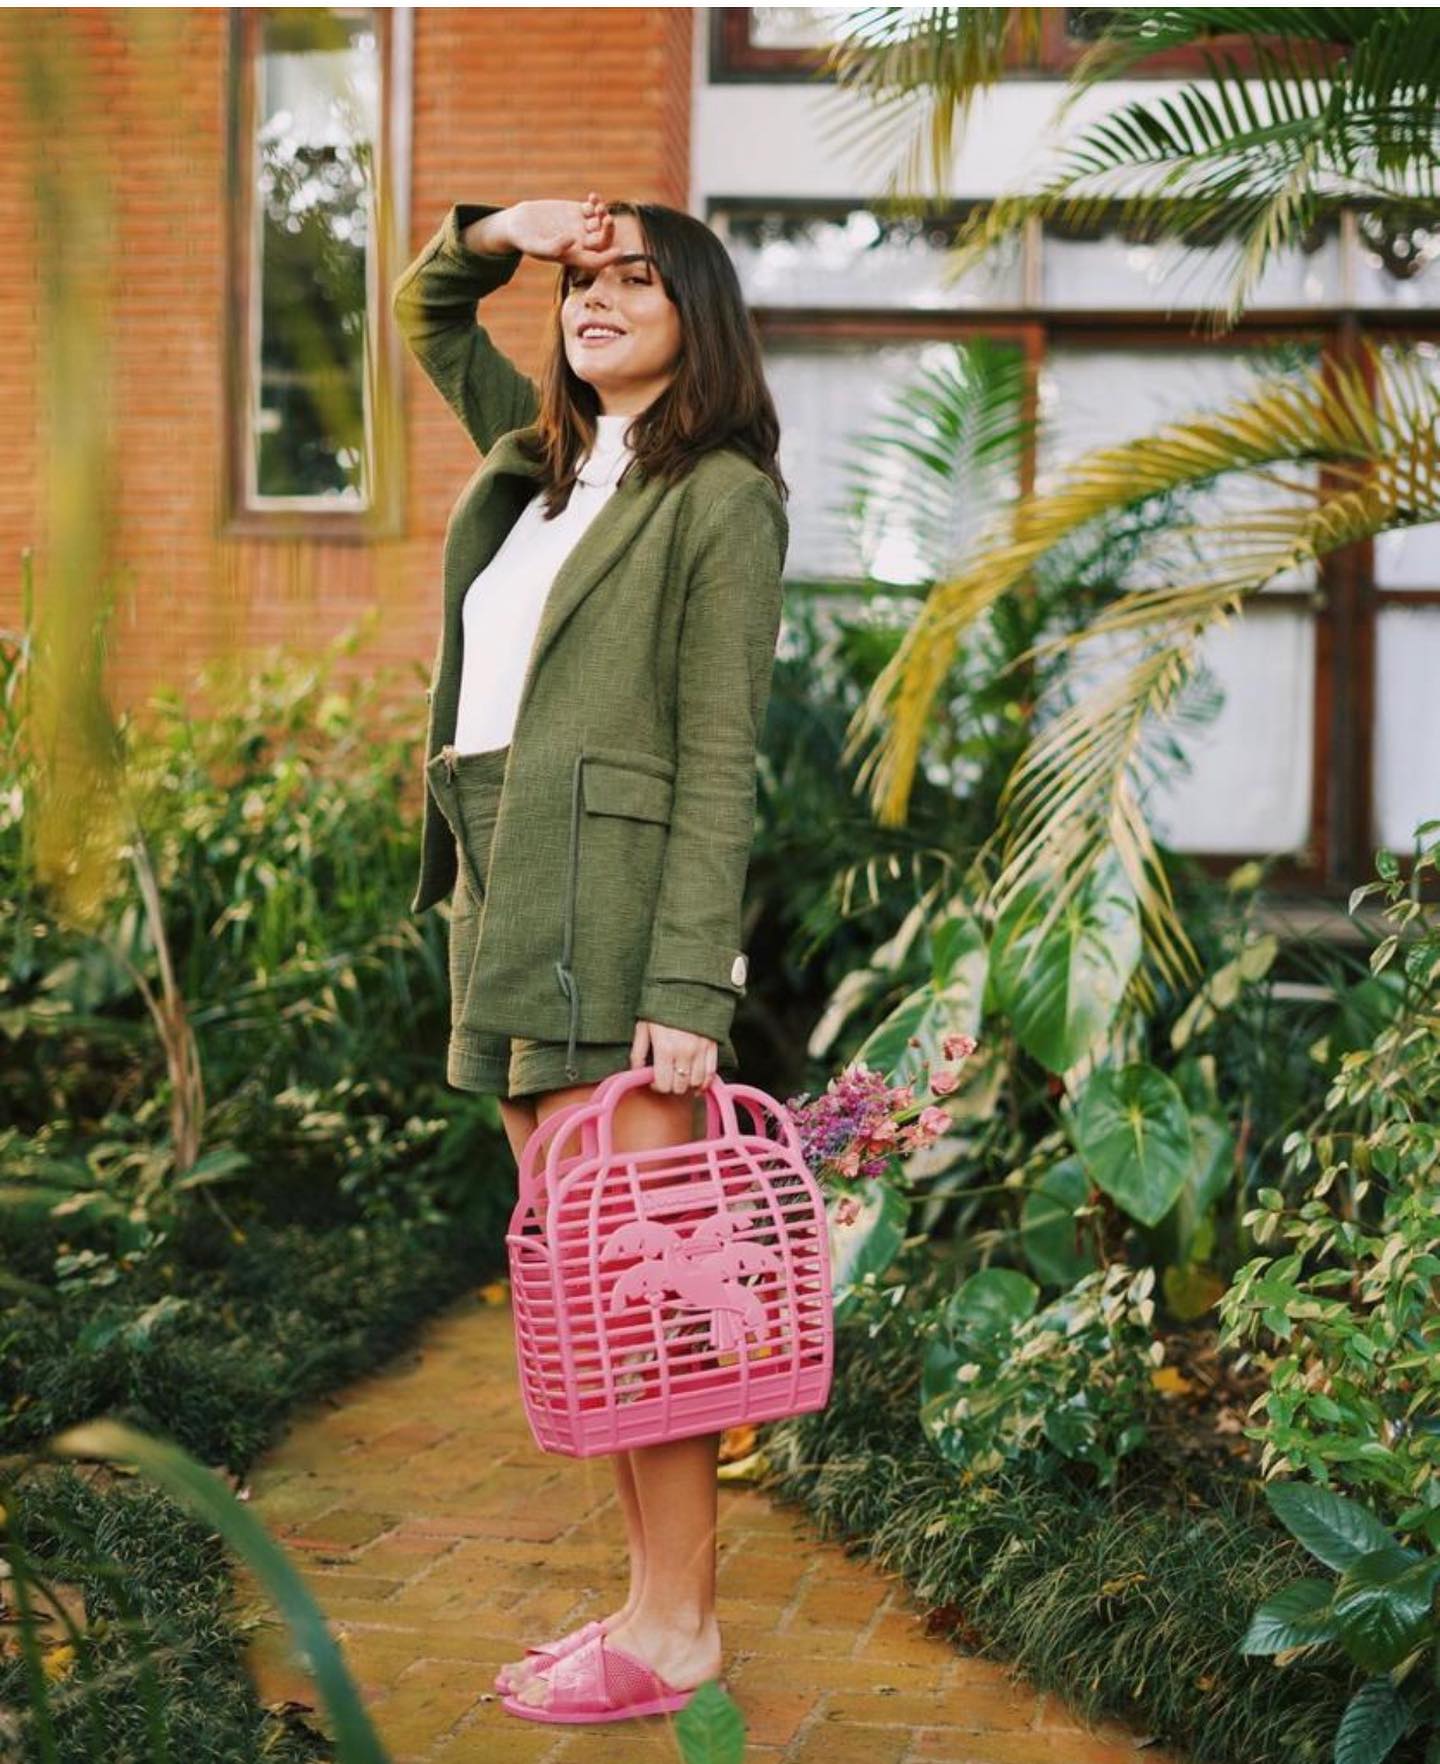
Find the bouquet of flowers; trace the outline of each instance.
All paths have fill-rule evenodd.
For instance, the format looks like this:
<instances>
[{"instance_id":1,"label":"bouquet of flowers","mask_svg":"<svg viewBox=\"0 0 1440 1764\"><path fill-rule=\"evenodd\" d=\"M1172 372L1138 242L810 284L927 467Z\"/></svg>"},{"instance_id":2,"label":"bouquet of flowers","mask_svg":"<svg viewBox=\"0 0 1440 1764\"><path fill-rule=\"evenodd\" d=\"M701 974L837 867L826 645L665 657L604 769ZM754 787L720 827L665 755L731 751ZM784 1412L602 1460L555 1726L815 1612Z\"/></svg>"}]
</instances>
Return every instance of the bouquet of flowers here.
<instances>
[{"instance_id":1,"label":"bouquet of flowers","mask_svg":"<svg viewBox=\"0 0 1440 1764\"><path fill-rule=\"evenodd\" d=\"M804 1092L785 1100L795 1118L805 1161L824 1192L838 1197L834 1215L838 1225L851 1225L859 1214L869 1184L887 1178L898 1183L903 1174L902 1159L933 1141L950 1126L950 1115L936 1102L918 1100L914 1081L891 1087L883 1074L857 1062L831 1081L825 1091L813 1097ZM971 1035L947 1034L941 1044L944 1063L929 1070L929 1096L950 1095L960 1085L959 1065L974 1052L977 1044Z\"/></svg>"}]
</instances>

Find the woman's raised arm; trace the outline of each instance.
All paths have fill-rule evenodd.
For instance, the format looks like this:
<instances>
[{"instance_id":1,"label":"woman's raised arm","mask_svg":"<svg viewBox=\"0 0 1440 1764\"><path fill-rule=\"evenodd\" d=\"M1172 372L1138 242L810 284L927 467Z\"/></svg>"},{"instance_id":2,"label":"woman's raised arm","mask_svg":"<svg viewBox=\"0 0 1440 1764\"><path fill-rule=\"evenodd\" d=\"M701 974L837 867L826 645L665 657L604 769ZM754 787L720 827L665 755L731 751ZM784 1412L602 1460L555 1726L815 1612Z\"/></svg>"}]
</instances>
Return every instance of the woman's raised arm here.
<instances>
[{"instance_id":1,"label":"woman's raised arm","mask_svg":"<svg viewBox=\"0 0 1440 1764\"><path fill-rule=\"evenodd\" d=\"M487 452L501 434L533 422L540 408L536 382L517 368L476 320L475 303L510 281L525 253L518 247L479 253L465 243L465 230L482 217L507 213L500 205L458 204L451 208L439 229L394 284L390 304L402 334L426 374L454 410L481 453Z\"/></svg>"},{"instance_id":2,"label":"woman's raised arm","mask_svg":"<svg viewBox=\"0 0 1440 1764\"><path fill-rule=\"evenodd\" d=\"M452 407L481 451L486 453L500 435L533 422L539 411L539 389L496 346L474 315L476 301L508 282L525 254L594 273L624 255L614 241L613 221L596 191L581 202L565 199L532 199L512 205L460 204L453 206L439 230L394 284L391 306L405 339L427 374ZM480 241L490 249L472 249Z\"/></svg>"}]
</instances>

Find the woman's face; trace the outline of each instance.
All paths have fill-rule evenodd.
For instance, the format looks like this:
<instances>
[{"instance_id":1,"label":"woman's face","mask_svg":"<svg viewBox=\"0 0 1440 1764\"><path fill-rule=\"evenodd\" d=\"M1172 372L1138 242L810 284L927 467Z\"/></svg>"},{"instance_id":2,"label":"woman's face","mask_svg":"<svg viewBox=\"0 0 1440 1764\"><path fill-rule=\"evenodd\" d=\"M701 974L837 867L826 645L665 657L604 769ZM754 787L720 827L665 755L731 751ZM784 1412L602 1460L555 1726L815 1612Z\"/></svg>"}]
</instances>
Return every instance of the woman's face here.
<instances>
[{"instance_id":1,"label":"woman's face","mask_svg":"<svg viewBox=\"0 0 1440 1764\"><path fill-rule=\"evenodd\" d=\"M638 219L630 214L612 215L614 241L622 256L598 272L567 265L566 292L561 311L566 356L573 371L596 389L605 412L636 414L664 389L674 374L681 344L680 316L663 285L654 261L648 260ZM592 337L585 334L593 327L604 327Z\"/></svg>"}]
</instances>

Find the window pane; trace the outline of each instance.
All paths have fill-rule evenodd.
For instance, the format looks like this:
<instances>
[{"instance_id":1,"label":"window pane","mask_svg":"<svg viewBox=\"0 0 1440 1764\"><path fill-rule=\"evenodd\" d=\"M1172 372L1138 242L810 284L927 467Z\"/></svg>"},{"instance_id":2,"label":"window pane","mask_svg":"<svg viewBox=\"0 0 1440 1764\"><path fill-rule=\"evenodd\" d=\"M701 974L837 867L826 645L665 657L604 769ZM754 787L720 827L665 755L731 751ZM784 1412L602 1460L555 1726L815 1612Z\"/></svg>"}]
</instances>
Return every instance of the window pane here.
<instances>
[{"instance_id":1,"label":"window pane","mask_svg":"<svg viewBox=\"0 0 1440 1764\"><path fill-rule=\"evenodd\" d=\"M1428 523L1377 535L1374 541L1374 578L1377 586L1392 589L1440 589L1440 523ZM1407 352L1432 386L1440 387L1440 345L1427 340L1416 340ZM1387 362L1395 360L1395 347L1387 345L1380 351Z\"/></svg>"},{"instance_id":2,"label":"window pane","mask_svg":"<svg viewBox=\"0 0 1440 1764\"><path fill-rule=\"evenodd\" d=\"M1018 486L1008 466L963 463L947 486L949 507L937 508L933 489L922 498L923 511L919 516L904 495L884 493L914 484L921 469L890 446L866 462L865 485L871 490L863 526L843 507L847 483L857 471L856 438L879 431L894 411L900 391L922 370L939 377L955 373L957 345L947 341L908 345L776 348L767 352L764 371L777 406L782 438L779 464L793 491L789 509L791 536L785 572L791 577L847 580L870 577L899 584L928 582L958 555L999 498L1014 494Z\"/></svg>"},{"instance_id":3,"label":"window pane","mask_svg":"<svg viewBox=\"0 0 1440 1764\"><path fill-rule=\"evenodd\" d=\"M252 295L256 335L252 336L250 487L251 498L318 501L327 506L361 506L365 499L366 353L374 152L378 136L380 73L372 15L296 9L265 17L257 75L259 114L255 153L256 195Z\"/></svg>"},{"instance_id":4,"label":"window pane","mask_svg":"<svg viewBox=\"0 0 1440 1764\"><path fill-rule=\"evenodd\" d=\"M711 222L725 239L749 305L944 310L991 305L1019 306L1022 292L1019 243L1012 241L988 254L985 266L947 284L950 275L948 251L960 223L956 218L885 218L861 207L826 214L813 211L798 213L740 205L711 215Z\"/></svg>"},{"instance_id":5,"label":"window pane","mask_svg":"<svg viewBox=\"0 0 1440 1764\"><path fill-rule=\"evenodd\" d=\"M1440 675L1440 608L1386 608L1378 614L1376 661L1377 676L1375 744L1375 837L1400 851L1409 849L1418 823L1440 817L1440 694L1435 687Z\"/></svg>"},{"instance_id":6,"label":"window pane","mask_svg":"<svg viewBox=\"0 0 1440 1764\"><path fill-rule=\"evenodd\" d=\"M1153 824L1166 843L1179 851L1233 854L1288 852L1303 848L1309 836L1313 757L1314 619L1308 614L1271 609L1256 611L1206 635L1202 651L1209 680L1198 681L1200 698L1209 684L1224 696L1217 716L1198 727L1178 729L1179 741L1190 769L1167 775L1154 791L1150 805Z\"/></svg>"},{"instance_id":7,"label":"window pane","mask_svg":"<svg viewBox=\"0 0 1440 1764\"><path fill-rule=\"evenodd\" d=\"M1353 270L1354 298L1357 305L1408 309L1440 305L1440 224L1433 215L1417 215L1412 226L1380 224L1362 213L1357 218L1357 238Z\"/></svg>"},{"instance_id":8,"label":"window pane","mask_svg":"<svg viewBox=\"0 0 1440 1764\"><path fill-rule=\"evenodd\" d=\"M1049 309L1139 308L1160 310L1216 305L1227 293L1235 271L1234 246L1198 247L1171 240L1150 243L1141 238L1126 238L1118 226L1102 222L1084 232L1063 230L1059 223L1046 223L1041 250L1042 303ZM1247 308L1328 306L1339 303L1341 289L1339 232L1332 226L1303 248L1276 253L1247 299Z\"/></svg>"},{"instance_id":9,"label":"window pane","mask_svg":"<svg viewBox=\"0 0 1440 1764\"><path fill-rule=\"evenodd\" d=\"M1139 350L1061 345L1050 348L1039 378L1041 423L1036 486L1043 491L1057 487L1062 467L1089 450L1143 437L1166 424L1235 404L1255 391L1261 356L1248 350L1159 348ZM1294 495L1251 474L1236 474L1219 486L1191 492L1192 519L1205 525L1279 506L1294 506ZM1274 589L1310 588L1317 578L1313 564L1279 573L1268 586ZM1318 486L1317 468L1296 463L1282 467L1286 483L1306 487ZM1143 561L1131 572L1131 585L1139 586L1174 577ZM1187 573L1199 577L1206 567L1203 558L1187 566Z\"/></svg>"}]
</instances>

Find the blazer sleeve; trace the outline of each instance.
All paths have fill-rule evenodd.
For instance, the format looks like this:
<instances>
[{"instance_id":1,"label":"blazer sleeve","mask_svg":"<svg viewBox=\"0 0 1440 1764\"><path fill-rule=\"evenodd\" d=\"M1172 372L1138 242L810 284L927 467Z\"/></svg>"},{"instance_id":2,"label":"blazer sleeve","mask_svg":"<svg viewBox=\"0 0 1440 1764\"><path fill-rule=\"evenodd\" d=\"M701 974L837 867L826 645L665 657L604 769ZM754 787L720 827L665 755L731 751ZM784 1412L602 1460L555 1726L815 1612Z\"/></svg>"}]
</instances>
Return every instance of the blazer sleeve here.
<instances>
[{"instance_id":1,"label":"blazer sleeve","mask_svg":"<svg viewBox=\"0 0 1440 1764\"><path fill-rule=\"evenodd\" d=\"M724 495L700 532L688 573L678 664L676 772L671 821L637 1017L721 1041L729 1031L737 1000L745 994L746 961L740 946L743 896L754 832L757 755L770 693L782 610L782 571L788 540L788 520L778 492L768 478L758 473Z\"/></svg>"},{"instance_id":2,"label":"blazer sleeve","mask_svg":"<svg viewBox=\"0 0 1440 1764\"><path fill-rule=\"evenodd\" d=\"M499 253L474 253L462 241L462 230L479 217L498 212L501 205L459 204L452 207L436 233L394 283L390 305L403 338L430 380L452 407L481 453L487 452L500 435L533 422L540 408L537 386L495 344L484 327L476 322L476 302L509 282L524 254L518 250Z\"/></svg>"}]
</instances>

